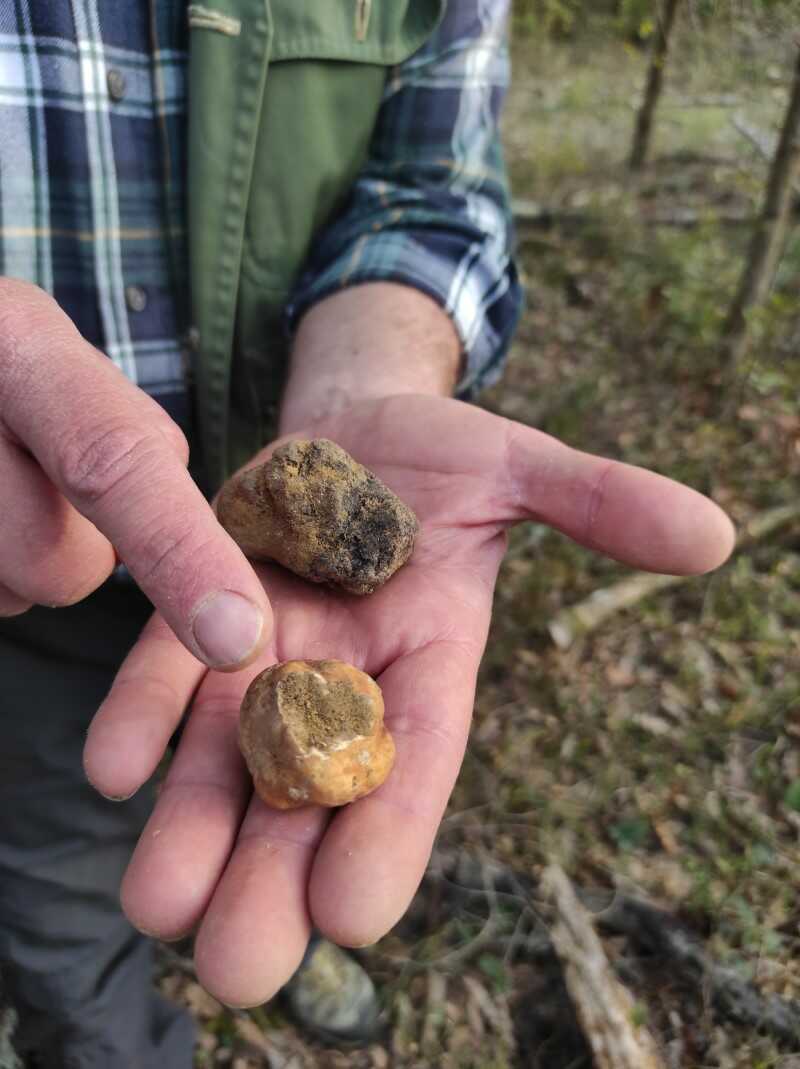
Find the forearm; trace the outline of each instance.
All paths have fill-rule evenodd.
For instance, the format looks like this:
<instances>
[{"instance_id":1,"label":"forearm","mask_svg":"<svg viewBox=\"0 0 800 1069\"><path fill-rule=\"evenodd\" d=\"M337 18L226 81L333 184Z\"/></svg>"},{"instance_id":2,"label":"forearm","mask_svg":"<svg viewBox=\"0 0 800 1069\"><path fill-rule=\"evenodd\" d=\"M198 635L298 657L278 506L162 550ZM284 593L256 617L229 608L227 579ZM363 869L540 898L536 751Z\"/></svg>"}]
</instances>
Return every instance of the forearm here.
<instances>
[{"instance_id":1,"label":"forearm","mask_svg":"<svg viewBox=\"0 0 800 1069\"><path fill-rule=\"evenodd\" d=\"M300 429L321 417L361 400L405 393L450 395L458 378L461 358L460 341L450 318L436 302L420 291L404 285L376 282L347 288L313 305L300 322L292 352L288 377L281 408L279 434L285 434Z\"/></svg>"}]
</instances>

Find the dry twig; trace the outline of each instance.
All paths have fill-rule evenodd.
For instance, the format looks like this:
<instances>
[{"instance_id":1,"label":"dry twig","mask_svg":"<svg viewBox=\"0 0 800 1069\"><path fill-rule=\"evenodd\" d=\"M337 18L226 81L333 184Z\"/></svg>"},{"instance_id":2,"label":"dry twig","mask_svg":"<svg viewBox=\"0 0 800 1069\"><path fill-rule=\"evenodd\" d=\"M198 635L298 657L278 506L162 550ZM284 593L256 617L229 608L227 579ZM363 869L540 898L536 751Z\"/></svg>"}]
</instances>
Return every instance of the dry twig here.
<instances>
[{"instance_id":1,"label":"dry twig","mask_svg":"<svg viewBox=\"0 0 800 1069\"><path fill-rule=\"evenodd\" d=\"M14 1049L12 1041L17 1021L17 1016L14 1010L9 1007L0 1008L0 1069L22 1069L22 1064Z\"/></svg>"},{"instance_id":2,"label":"dry twig","mask_svg":"<svg viewBox=\"0 0 800 1069\"><path fill-rule=\"evenodd\" d=\"M653 1037L644 1025L635 1021L636 1009L634 1001L628 990L618 981L593 926L590 915L580 903L570 882L560 866L552 863L543 876L543 889L555 908L556 919L551 932L554 946L564 970L566 984L584 1032L593 1052L598 1069L666 1069Z\"/></svg>"},{"instance_id":3,"label":"dry twig","mask_svg":"<svg viewBox=\"0 0 800 1069\"><path fill-rule=\"evenodd\" d=\"M654 969L671 970L675 977L694 990L698 998L708 993L717 1017L755 1028L771 1036L779 1043L795 1047L800 1045L800 1003L771 994L762 994L752 982L743 978L732 968L720 965L707 953L700 942L671 914L640 898L578 887L575 893L582 906L594 915L599 926L608 933L624 936L643 964L650 963ZM511 896L528 903L535 916L537 888L531 878L500 863L476 858L461 850L444 851L437 849L434 854L438 878L445 879L458 891L471 894L483 892L487 875L492 881L495 894ZM528 955L542 961L555 953L551 933L540 922L524 947Z\"/></svg>"},{"instance_id":4,"label":"dry twig","mask_svg":"<svg viewBox=\"0 0 800 1069\"><path fill-rule=\"evenodd\" d=\"M665 210L649 210L640 214L637 221L646 226L659 226L691 229L711 220L722 225L752 224L753 218L751 211L743 210L723 212L693 209L684 205L679 205ZM596 218L590 212L550 207L528 199L514 199L511 204L516 226L545 229L556 226L578 228L591 224Z\"/></svg>"},{"instance_id":5,"label":"dry twig","mask_svg":"<svg viewBox=\"0 0 800 1069\"><path fill-rule=\"evenodd\" d=\"M420 1040L420 1049L425 1056L433 1056L442 1050L440 1035L446 1016L447 982L445 976L435 969L430 969L427 976L427 995Z\"/></svg>"},{"instance_id":6,"label":"dry twig","mask_svg":"<svg viewBox=\"0 0 800 1069\"><path fill-rule=\"evenodd\" d=\"M722 1017L766 1032L783 1044L800 1045L800 1007L797 1003L773 994L763 995L748 981L731 968L714 963L702 948L670 914L640 899L620 895L615 898L607 909L597 914L598 923L609 931L626 935L638 950L678 968L682 978L700 991L708 990L715 1009Z\"/></svg>"},{"instance_id":7,"label":"dry twig","mask_svg":"<svg viewBox=\"0 0 800 1069\"><path fill-rule=\"evenodd\" d=\"M684 582L691 577L643 573L635 573L608 587L595 591L576 605L563 609L556 614L547 626L553 642L561 649L567 649L579 635L587 634L606 621L614 613L631 607L652 594ZM737 550L747 547L782 528L800 519L800 504L792 504L774 508L755 515L744 525L739 534L736 545Z\"/></svg>"},{"instance_id":8,"label":"dry twig","mask_svg":"<svg viewBox=\"0 0 800 1069\"><path fill-rule=\"evenodd\" d=\"M743 136L757 151L766 160L772 160L775 153L778 141L778 135L768 130L764 130L751 124L745 117L738 113L731 117L731 124L737 132ZM796 193L800 193L800 181L794 180L793 185Z\"/></svg>"}]
</instances>

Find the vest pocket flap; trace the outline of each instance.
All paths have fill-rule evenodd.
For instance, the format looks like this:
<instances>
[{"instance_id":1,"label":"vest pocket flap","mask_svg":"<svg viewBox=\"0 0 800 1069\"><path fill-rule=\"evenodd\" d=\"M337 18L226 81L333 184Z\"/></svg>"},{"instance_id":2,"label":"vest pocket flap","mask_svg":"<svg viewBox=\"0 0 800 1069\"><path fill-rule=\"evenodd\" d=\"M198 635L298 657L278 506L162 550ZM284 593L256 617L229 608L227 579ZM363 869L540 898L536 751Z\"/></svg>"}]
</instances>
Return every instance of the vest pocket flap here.
<instances>
[{"instance_id":1,"label":"vest pocket flap","mask_svg":"<svg viewBox=\"0 0 800 1069\"><path fill-rule=\"evenodd\" d=\"M436 27L444 11L445 0L270 0L273 29L271 61L302 59L321 59L389 65L399 64L421 47Z\"/></svg>"}]
</instances>

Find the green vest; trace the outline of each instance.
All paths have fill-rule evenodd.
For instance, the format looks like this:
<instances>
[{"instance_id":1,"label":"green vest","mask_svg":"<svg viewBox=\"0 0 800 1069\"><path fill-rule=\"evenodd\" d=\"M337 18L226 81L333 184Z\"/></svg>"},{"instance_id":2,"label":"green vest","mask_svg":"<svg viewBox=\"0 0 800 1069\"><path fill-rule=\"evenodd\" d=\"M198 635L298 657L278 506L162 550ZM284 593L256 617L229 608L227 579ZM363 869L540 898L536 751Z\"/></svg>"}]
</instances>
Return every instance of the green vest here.
<instances>
[{"instance_id":1,"label":"green vest","mask_svg":"<svg viewBox=\"0 0 800 1069\"><path fill-rule=\"evenodd\" d=\"M280 315L316 232L340 207L366 157L389 67L403 61L423 44L440 20L446 0L208 0L207 4L190 4L189 127L189 245L195 382L199 442L210 491L265 443L282 384L287 353Z\"/></svg>"}]
</instances>

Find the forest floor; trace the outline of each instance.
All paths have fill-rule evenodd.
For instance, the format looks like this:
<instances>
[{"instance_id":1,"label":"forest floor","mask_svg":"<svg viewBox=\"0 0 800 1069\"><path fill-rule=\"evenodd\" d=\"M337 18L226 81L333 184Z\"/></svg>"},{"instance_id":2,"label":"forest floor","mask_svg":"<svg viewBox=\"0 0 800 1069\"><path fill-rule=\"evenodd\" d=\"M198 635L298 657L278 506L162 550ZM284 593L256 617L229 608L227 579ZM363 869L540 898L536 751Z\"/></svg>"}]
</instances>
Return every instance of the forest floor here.
<instances>
[{"instance_id":1,"label":"forest floor","mask_svg":"<svg viewBox=\"0 0 800 1069\"><path fill-rule=\"evenodd\" d=\"M547 630L556 613L629 573L533 524L515 530L500 578L468 755L439 838L429 875L403 923L361 958L380 986L389 1024L385 1041L358 1052L327 1050L303 1039L277 1005L232 1015L215 1003L170 959L163 961L162 988L191 1006L204 1027L197 1065L268 1066L588 1069L592 1065L548 941L538 879L549 860L558 860L578 887L643 897L666 911L718 968L741 980L758 1007L772 994L800 1002L800 527L796 522L740 551L718 572L656 593L560 650ZM721 362L715 341L748 244L747 217L756 213L767 169L760 151L732 122L774 132L785 102L790 65L785 40L770 26L749 32L731 27L684 32L670 66L650 163L635 182L624 166L647 57L641 50L600 31L555 44L519 34L514 45L514 83L505 116L505 136L514 194L538 220L518 227L518 259L528 298L506 375L481 401L492 410L547 431L576 447L652 468L709 493L741 526L762 511L797 502L800 471L800 301L800 232L794 232L770 306L753 324L755 343L746 364L731 374ZM658 953L648 954L620 934L603 934L604 946L671 1069L799 1069L800 1045L717 997L711 971L692 977ZM517 874L516 890L499 892L496 871Z\"/></svg>"}]
</instances>

